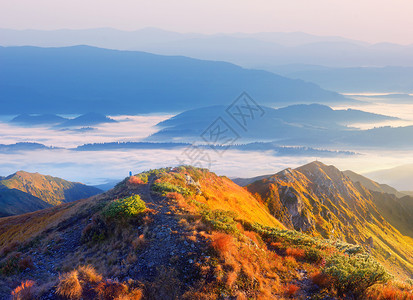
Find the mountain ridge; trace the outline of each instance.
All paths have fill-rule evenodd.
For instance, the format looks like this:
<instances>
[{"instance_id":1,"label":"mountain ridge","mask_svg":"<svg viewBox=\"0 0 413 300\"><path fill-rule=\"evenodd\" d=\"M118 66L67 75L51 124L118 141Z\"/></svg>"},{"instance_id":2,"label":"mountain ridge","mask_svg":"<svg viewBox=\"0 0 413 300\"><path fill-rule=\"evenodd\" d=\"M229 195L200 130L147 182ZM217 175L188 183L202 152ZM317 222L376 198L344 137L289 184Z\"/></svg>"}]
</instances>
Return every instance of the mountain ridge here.
<instances>
[{"instance_id":1,"label":"mountain ridge","mask_svg":"<svg viewBox=\"0 0 413 300\"><path fill-rule=\"evenodd\" d=\"M413 126L397 127L386 126L369 129L359 129L351 126L356 123L372 124L386 120L393 121L398 118L351 109L345 110L333 109L328 106L320 104L299 104L275 109L267 106L261 106L264 112L263 116L253 115L248 117L247 131L243 132L240 138L241 141L276 141L280 144L294 146L306 145L312 147L350 147L359 146L369 148L404 147L408 148L413 146L411 140L407 138L413 130ZM145 140L150 141L164 141L193 142L220 116L228 119L228 125L238 132L240 126L233 122L226 112L226 106L209 106L185 111L159 123L158 126L159 130ZM388 140L388 143L383 143L382 140Z\"/></svg>"},{"instance_id":2,"label":"mountain ridge","mask_svg":"<svg viewBox=\"0 0 413 300\"><path fill-rule=\"evenodd\" d=\"M140 30L128 32L107 28L99 28L89 30L29 31L1 29L0 34L3 45L26 45L56 47L87 44L99 47L126 50L137 50L169 55L183 55L200 59L221 60L228 61L248 67L268 68L268 61L275 65L299 63L304 64L313 64L337 67L404 65L413 65L410 52L412 45L400 45L389 43L380 43L374 44L338 37L318 36L302 33L259 33L247 34L243 33L206 35L193 33L185 34L167 31L155 28L147 28ZM338 63L335 53L341 52L341 59Z\"/></svg>"},{"instance_id":3,"label":"mountain ridge","mask_svg":"<svg viewBox=\"0 0 413 300\"><path fill-rule=\"evenodd\" d=\"M293 80L265 71L243 68L228 62L199 60L181 56L163 56L143 52L111 50L86 46L74 46L63 48L14 47L0 47L0 61L3 67L0 73L2 100L9 103L1 112L5 114L26 113L67 113L86 113L90 111L105 114L119 114L157 112L174 112L206 105L213 105L233 102L243 91L247 91L261 103L267 103L330 102L334 103L347 102L352 100L334 92L324 90L311 83L299 80Z\"/></svg>"}]
</instances>

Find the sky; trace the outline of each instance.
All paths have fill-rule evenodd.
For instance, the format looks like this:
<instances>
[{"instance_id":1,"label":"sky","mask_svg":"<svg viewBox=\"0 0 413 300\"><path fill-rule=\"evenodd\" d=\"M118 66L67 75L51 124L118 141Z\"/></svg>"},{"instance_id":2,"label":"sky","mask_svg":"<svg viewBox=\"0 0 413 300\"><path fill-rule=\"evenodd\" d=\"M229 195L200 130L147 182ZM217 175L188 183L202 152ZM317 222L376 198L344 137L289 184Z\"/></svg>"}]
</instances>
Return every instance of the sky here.
<instances>
[{"instance_id":1,"label":"sky","mask_svg":"<svg viewBox=\"0 0 413 300\"><path fill-rule=\"evenodd\" d=\"M413 44L413 1L405 0L281 0L138 0L0 0L0 28L23 29L38 29L49 30L66 28L75 29L110 27L125 30L135 30L147 27L156 27L177 32L220 33L247 32L292 32L299 31L319 35L333 35L375 43L380 42L390 42L402 44Z\"/></svg>"}]
</instances>

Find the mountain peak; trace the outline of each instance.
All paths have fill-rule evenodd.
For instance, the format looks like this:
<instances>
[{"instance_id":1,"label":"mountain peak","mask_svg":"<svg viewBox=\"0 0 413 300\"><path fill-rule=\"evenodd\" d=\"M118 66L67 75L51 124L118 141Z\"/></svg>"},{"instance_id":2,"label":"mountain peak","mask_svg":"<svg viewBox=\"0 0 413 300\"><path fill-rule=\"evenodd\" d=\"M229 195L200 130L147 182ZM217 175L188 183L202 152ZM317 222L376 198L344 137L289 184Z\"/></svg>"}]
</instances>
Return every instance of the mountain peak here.
<instances>
[{"instance_id":1,"label":"mountain peak","mask_svg":"<svg viewBox=\"0 0 413 300\"><path fill-rule=\"evenodd\" d=\"M311 162L296 169L300 169L309 168L307 169L316 168L322 168L322 169L326 167L328 167L329 166L320 161L316 160L316 161ZM333 167L335 166L330 166Z\"/></svg>"},{"instance_id":2,"label":"mountain peak","mask_svg":"<svg viewBox=\"0 0 413 300\"><path fill-rule=\"evenodd\" d=\"M313 174L314 175L322 173L326 175L332 179L342 179L343 175L341 171L339 169L332 165L327 165L319 161L314 161L298 168L296 168L296 170L307 175L309 174Z\"/></svg>"}]
</instances>

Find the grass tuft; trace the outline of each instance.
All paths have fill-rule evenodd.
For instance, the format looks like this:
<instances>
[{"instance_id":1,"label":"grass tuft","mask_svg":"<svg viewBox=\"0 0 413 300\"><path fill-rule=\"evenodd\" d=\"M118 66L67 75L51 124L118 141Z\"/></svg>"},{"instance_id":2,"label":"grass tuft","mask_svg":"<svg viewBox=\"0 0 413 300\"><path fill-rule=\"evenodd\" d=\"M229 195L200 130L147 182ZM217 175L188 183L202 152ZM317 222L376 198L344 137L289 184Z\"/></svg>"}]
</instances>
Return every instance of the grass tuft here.
<instances>
[{"instance_id":1,"label":"grass tuft","mask_svg":"<svg viewBox=\"0 0 413 300\"><path fill-rule=\"evenodd\" d=\"M59 282L56 290L57 294L63 297L70 299L80 299L82 295L83 289L80 283L79 278L79 274L77 270L72 271L59 276Z\"/></svg>"},{"instance_id":2,"label":"grass tuft","mask_svg":"<svg viewBox=\"0 0 413 300\"><path fill-rule=\"evenodd\" d=\"M30 280L25 280L27 281L22 282L19 286L14 289L11 294L12 298L12 300L31 300L35 298L34 293L34 288L35 282Z\"/></svg>"}]
</instances>

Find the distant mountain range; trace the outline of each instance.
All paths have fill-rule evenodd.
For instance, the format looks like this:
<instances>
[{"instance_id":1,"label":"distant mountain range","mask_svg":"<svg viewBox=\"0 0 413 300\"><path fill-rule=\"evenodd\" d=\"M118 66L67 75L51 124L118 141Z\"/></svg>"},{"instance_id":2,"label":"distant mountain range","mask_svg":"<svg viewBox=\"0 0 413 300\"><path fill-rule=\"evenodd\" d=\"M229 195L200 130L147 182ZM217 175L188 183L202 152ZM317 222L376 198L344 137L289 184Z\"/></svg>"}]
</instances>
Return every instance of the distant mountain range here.
<instances>
[{"instance_id":1,"label":"distant mountain range","mask_svg":"<svg viewBox=\"0 0 413 300\"><path fill-rule=\"evenodd\" d=\"M84 185L85 184L71 182L55 177L48 176L37 173L31 173L20 171L9 176L0 178L0 216L6 216L25 213L85 198L101 193L100 189Z\"/></svg>"},{"instance_id":2,"label":"distant mountain range","mask_svg":"<svg viewBox=\"0 0 413 300\"><path fill-rule=\"evenodd\" d=\"M311 81L319 85L323 88L341 92L354 93L372 91L378 93L387 93L391 92L402 93L413 93L413 67L407 67L406 65L398 66L372 67L357 67L335 68L322 66L291 64L293 65L270 66L262 66L262 68L287 77ZM408 95L390 95L393 103L398 97L400 102L405 97L407 101ZM385 98L384 95L379 97Z\"/></svg>"},{"instance_id":3,"label":"distant mountain range","mask_svg":"<svg viewBox=\"0 0 413 300\"><path fill-rule=\"evenodd\" d=\"M176 143L172 142L168 143L154 142L108 142L104 143L95 143L85 144L72 148L50 147L37 143L20 143L5 145L0 144L0 153L13 153L22 151L47 150L52 150L63 149L77 151L100 151L133 150L151 149L164 150L181 149L183 151L193 145L189 143ZM314 148L301 146L297 147L293 146L282 146L274 142L251 142L253 143L239 144L235 144L230 147L231 150L250 151L272 151L275 156L306 156L329 157L356 155L357 153L350 151L342 151ZM197 144L196 147L207 149L211 149L211 145L206 143L202 144ZM214 146L213 149L223 151L227 150L227 146Z\"/></svg>"},{"instance_id":4,"label":"distant mountain range","mask_svg":"<svg viewBox=\"0 0 413 300\"><path fill-rule=\"evenodd\" d=\"M68 119L63 117L52 114L36 115L35 115L24 114L16 116L9 122L21 125L47 125L58 124L68 120Z\"/></svg>"},{"instance_id":5,"label":"distant mountain range","mask_svg":"<svg viewBox=\"0 0 413 300\"><path fill-rule=\"evenodd\" d=\"M413 164L406 163L406 164L391 168L373 171L363 174L366 176L380 182L384 182L390 185L395 187L399 190L403 191L413 191L413 182L412 178L413 170ZM408 192L406 193L412 193Z\"/></svg>"},{"instance_id":6,"label":"distant mountain range","mask_svg":"<svg viewBox=\"0 0 413 300\"><path fill-rule=\"evenodd\" d=\"M39 143L25 142L18 142L20 143L10 144L0 144L0 152L8 152L25 151L42 150L46 150L57 149L59 148L46 146L44 145Z\"/></svg>"},{"instance_id":7,"label":"distant mountain range","mask_svg":"<svg viewBox=\"0 0 413 300\"><path fill-rule=\"evenodd\" d=\"M213 149L223 151L227 149L245 151L273 151L274 155L279 156L308 156L331 157L338 156L355 155L355 152L347 151L337 151L325 149L319 149L308 147L295 147L281 146L274 142L252 142L254 143L239 144L235 144L230 147L219 145L212 147ZM192 143L176 143L172 142L168 143L154 142L111 142L107 143L101 143L85 144L77 147L72 150L81 151L109 151L116 150L139 149L173 149L182 148L183 150L192 146ZM195 147L206 149L211 149L211 145L204 143L198 143Z\"/></svg>"},{"instance_id":8,"label":"distant mountain range","mask_svg":"<svg viewBox=\"0 0 413 300\"><path fill-rule=\"evenodd\" d=\"M229 105L245 90L259 103L265 105L276 105L296 103L341 103L355 101L334 92L324 90L314 84L300 80L293 80L265 71L247 69L225 62L198 60L185 57L155 55L141 52L110 50L83 46L62 48L10 47L0 47L0 90L2 109L1 114L41 113L63 114L95 112L103 114L133 114L153 112L177 112L208 105Z\"/></svg>"},{"instance_id":9,"label":"distant mountain range","mask_svg":"<svg viewBox=\"0 0 413 300\"><path fill-rule=\"evenodd\" d=\"M79 45L89 45L104 48L126 50L137 50L166 55L182 55L200 59L228 61L247 67L260 68L288 64L306 64L341 67L374 66L387 66L391 65L406 66L413 66L412 45L400 45L388 43L371 44L354 40L331 36L317 36L299 32L287 33L274 32L245 34L245 33L207 35L193 33L183 34L155 28L147 28L135 31L124 31L108 28L99 29L43 31L39 30L20 30L0 29L0 36L1 46L22 46L61 47Z\"/></svg>"},{"instance_id":10,"label":"distant mountain range","mask_svg":"<svg viewBox=\"0 0 413 300\"><path fill-rule=\"evenodd\" d=\"M401 127L397 128L385 127L368 130L361 130L347 126L356 123L373 123L388 120L398 120L393 117L369 113L357 110L334 110L327 106L318 104L309 105L294 105L278 109L263 107L265 112L262 117L257 115L246 117L247 125L245 130L232 120L231 116L226 113L226 106L212 106L187 111L159 123L159 131L147 138L148 141L170 141L193 142L201 139L201 135L219 117L225 118L228 124L240 137L240 142L251 141L274 141L281 145L307 145L311 147L329 147L337 145L372 147L411 147L413 143L409 138L413 132L413 127ZM383 140L392 141L383 145Z\"/></svg>"},{"instance_id":11,"label":"distant mountain range","mask_svg":"<svg viewBox=\"0 0 413 300\"><path fill-rule=\"evenodd\" d=\"M107 123L114 123L118 122L104 115L96 113L88 113L72 119L65 120L67 121L61 123L61 124L57 125L57 127L73 127L86 126L90 126Z\"/></svg>"},{"instance_id":12,"label":"distant mountain range","mask_svg":"<svg viewBox=\"0 0 413 300\"><path fill-rule=\"evenodd\" d=\"M88 126L96 125L106 123L113 123L118 122L104 115L96 113L88 113L72 119L63 117L53 114L47 114L33 115L25 114L19 115L11 120L10 122L15 124L28 126L45 125L54 125L59 128L73 127Z\"/></svg>"}]
</instances>

